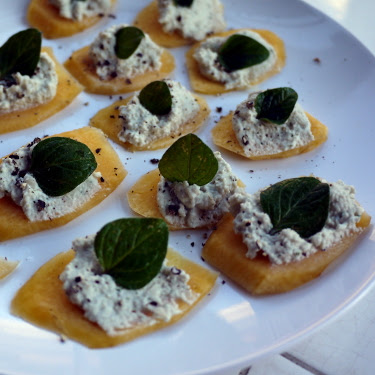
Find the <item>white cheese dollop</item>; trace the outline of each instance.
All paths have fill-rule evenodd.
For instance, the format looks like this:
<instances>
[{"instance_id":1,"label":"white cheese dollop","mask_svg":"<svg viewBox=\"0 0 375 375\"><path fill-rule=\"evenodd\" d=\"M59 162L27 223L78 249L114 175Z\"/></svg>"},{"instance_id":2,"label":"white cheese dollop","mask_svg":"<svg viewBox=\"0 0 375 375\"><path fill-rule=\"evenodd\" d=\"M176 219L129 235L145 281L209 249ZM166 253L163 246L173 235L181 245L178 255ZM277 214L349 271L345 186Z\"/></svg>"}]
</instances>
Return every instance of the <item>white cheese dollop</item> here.
<instances>
[{"instance_id":1,"label":"white cheese dollop","mask_svg":"<svg viewBox=\"0 0 375 375\"><path fill-rule=\"evenodd\" d=\"M148 71L159 70L161 66L161 57L163 49L154 43L146 33L139 45L132 55L126 59L121 59L116 56L115 49L116 39L115 34L119 29L129 26L124 24L113 26L100 33L93 42L90 47L90 55L95 66L96 74L103 80L109 80L118 77L128 79L136 75L142 74Z\"/></svg>"},{"instance_id":2,"label":"white cheese dollop","mask_svg":"<svg viewBox=\"0 0 375 375\"><path fill-rule=\"evenodd\" d=\"M170 80L165 80L169 88L172 99L172 104L171 111L165 115L155 115L148 111L140 102L139 97L139 93L132 97L130 101L124 106L120 106L119 110L123 128L119 133L118 136L121 141L130 143L137 146L144 146L155 140L175 134L179 131L180 127L195 116L199 111L200 107L193 95L184 87L178 82Z\"/></svg>"},{"instance_id":3,"label":"white cheese dollop","mask_svg":"<svg viewBox=\"0 0 375 375\"><path fill-rule=\"evenodd\" d=\"M60 16L67 19L71 19L77 21L81 21L83 18L97 16L103 14L107 12L111 9L111 0L84 0L86 1L78 0L49 0L50 3L57 7Z\"/></svg>"},{"instance_id":4,"label":"white cheese dollop","mask_svg":"<svg viewBox=\"0 0 375 375\"><path fill-rule=\"evenodd\" d=\"M248 99L238 105L232 117L232 125L238 142L241 146L248 157L263 155L269 155L278 153L306 145L315 139L311 131L311 124L301 106L297 102L287 121L283 125L278 125L267 122L263 122L257 119L257 112L255 108L255 100L259 92L249 94Z\"/></svg>"},{"instance_id":5,"label":"white cheese dollop","mask_svg":"<svg viewBox=\"0 0 375 375\"><path fill-rule=\"evenodd\" d=\"M58 78L54 62L47 53L41 52L39 61L33 76L23 75L18 72L12 75L16 83L9 85L5 84L0 84L0 114L3 114L15 111L28 109L47 102L54 98L57 90Z\"/></svg>"},{"instance_id":6,"label":"white cheese dollop","mask_svg":"<svg viewBox=\"0 0 375 375\"><path fill-rule=\"evenodd\" d=\"M245 244L248 250L246 257L253 258L260 252L267 255L272 263L279 264L287 263L302 260L310 255L319 251L325 250L341 241L345 237L354 232L358 232L362 230L356 226L364 210L355 199L355 190L353 186L346 185L341 181L334 183L330 183L330 200L328 217L322 230L314 235L306 239L300 237L298 233L291 229L284 229L274 235L268 234L273 227L270 218L267 214L263 212L260 201L260 191L252 195L243 193L234 195L230 200L231 207L231 211L234 216L234 229L236 233L240 233Z\"/></svg>"},{"instance_id":7,"label":"white cheese dollop","mask_svg":"<svg viewBox=\"0 0 375 375\"><path fill-rule=\"evenodd\" d=\"M260 43L267 48L270 54L266 60L260 63L247 68L236 70L228 73L218 61L218 53L221 46L229 37L210 37L203 41L195 51L193 56L198 65L201 74L211 80L225 84L225 89L244 88L249 86L252 81L256 80L261 76L273 68L277 61L277 56L274 47L271 45L256 32L249 30L245 30L235 33L235 34L248 36Z\"/></svg>"},{"instance_id":8,"label":"white cheese dollop","mask_svg":"<svg viewBox=\"0 0 375 375\"><path fill-rule=\"evenodd\" d=\"M130 290L119 287L109 275L103 273L102 268L97 259L94 249L95 234L73 241L73 248L77 255L60 276L65 291L70 300L84 310L85 317L91 321L95 322L110 335L121 334L121 330L141 325L152 325L160 321L170 321L173 316L181 312L177 302L182 301L191 304L195 302L199 295L192 291L188 283L190 277L187 273L175 267L168 266L165 260L158 275L142 289Z\"/></svg>"},{"instance_id":9,"label":"white cheese dollop","mask_svg":"<svg viewBox=\"0 0 375 375\"><path fill-rule=\"evenodd\" d=\"M236 176L232 173L230 165L224 161L219 152L213 153L217 159L219 164L219 168L213 180L206 185L200 186L195 184L191 185L186 181L182 182L171 182L167 180L162 176L158 185L157 199L159 210L168 223L178 227L192 228L213 226L220 220L224 213L229 211L229 206L228 199L238 188Z\"/></svg>"},{"instance_id":10,"label":"white cheese dollop","mask_svg":"<svg viewBox=\"0 0 375 375\"><path fill-rule=\"evenodd\" d=\"M55 197L51 197L45 194L40 188L36 180L29 171L31 162L31 155L33 148L41 139L37 138L27 146L22 147L9 156L3 159L0 165L0 197L9 196L17 205L21 206L27 218L31 221L42 221L49 220L60 217L72 212L89 200L101 189L98 179L102 178L100 172L95 172L73 190L65 195Z\"/></svg>"},{"instance_id":11,"label":"white cheese dollop","mask_svg":"<svg viewBox=\"0 0 375 375\"><path fill-rule=\"evenodd\" d=\"M194 0L190 7L179 6L175 4L173 0L158 0L159 18L159 22L165 32L169 33L177 31L186 39L201 40L210 35L224 30L226 26L223 15L223 6L219 0Z\"/></svg>"}]
</instances>

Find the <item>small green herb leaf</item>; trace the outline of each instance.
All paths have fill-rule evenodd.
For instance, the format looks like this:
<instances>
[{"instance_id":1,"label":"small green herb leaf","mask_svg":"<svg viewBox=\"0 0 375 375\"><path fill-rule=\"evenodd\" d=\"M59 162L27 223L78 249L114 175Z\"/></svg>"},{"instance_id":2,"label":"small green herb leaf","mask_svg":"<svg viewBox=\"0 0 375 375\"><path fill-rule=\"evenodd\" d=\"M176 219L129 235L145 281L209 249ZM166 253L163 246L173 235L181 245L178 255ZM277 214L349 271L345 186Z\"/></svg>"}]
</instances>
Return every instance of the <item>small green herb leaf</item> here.
<instances>
[{"instance_id":1,"label":"small green herb leaf","mask_svg":"<svg viewBox=\"0 0 375 375\"><path fill-rule=\"evenodd\" d=\"M172 104L172 99L170 91L168 86L166 82L162 81L154 81L145 86L141 91L139 95L139 99L142 106L146 108L150 112L155 115L164 115L168 114L171 110Z\"/></svg>"},{"instance_id":2,"label":"small green herb leaf","mask_svg":"<svg viewBox=\"0 0 375 375\"><path fill-rule=\"evenodd\" d=\"M257 112L257 119L264 121L269 122L280 125L285 123L291 114L293 110L298 99L298 94L292 88L284 87L279 88L270 89L260 93L256 98L255 103L255 108Z\"/></svg>"},{"instance_id":3,"label":"small green herb leaf","mask_svg":"<svg viewBox=\"0 0 375 375\"><path fill-rule=\"evenodd\" d=\"M36 145L32 151L30 172L32 173L43 192L50 196L61 196L71 191L89 177L97 167L96 159L90 149L84 144L70 138L60 137L52 137L43 140Z\"/></svg>"},{"instance_id":4,"label":"small green herb leaf","mask_svg":"<svg viewBox=\"0 0 375 375\"><path fill-rule=\"evenodd\" d=\"M0 49L0 79L7 79L11 74L19 72L23 75L33 75L40 58L41 46L41 33L35 29L31 28L18 32L9 38Z\"/></svg>"},{"instance_id":5,"label":"small green herb leaf","mask_svg":"<svg viewBox=\"0 0 375 375\"><path fill-rule=\"evenodd\" d=\"M178 6L185 7L190 7L192 4L194 0L173 0L174 4Z\"/></svg>"},{"instance_id":6,"label":"small green herb leaf","mask_svg":"<svg viewBox=\"0 0 375 375\"><path fill-rule=\"evenodd\" d=\"M115 281L120 286L127 289L137 289L141 288L151 281L159 272L167 252L168 236L168 229L166 224L163 219L143 218L129 218L116 220L104 226L98 233L95 238L95 252L100 263L103 268L105 273L110 275Z\"/></svg>"},{"instance_id":7,"label":"small green herb leaf","mask_svg":"<svg viewBox=\"0 0 375 375\"><path fill-rule=\"evenodd\" d=\"M142 40L145 36L142 30L138 28L133 26L128 26L130 27L125 27L121 28L116 32L115 36L116 40L115 45L115 50L116 56L120 59L126 59L130 57L135 51L138 47Z\"/></svg>"},{"instance_id":8,"label":"small green herb leaf","mask_svg":"<svg viewBox=\"0 0 375 375\"><path fill-rule=\"evenodd\" d=\"M215 176L218 170L218 162L212 150L206 145L194 134L189 134L177 140L163 155L159 163L159 169L164 178L172 182L180 182L187 181L190 185L194 184L202 186L210 182Z\"/></svg>"},{"instance_id":9,"label":"small green herb leaf","mask_svg":"<svg viewBox=\"0 0 375 375\"><path fill-rule=\"evenodd\" d=\"M272 223L273 227L270 233L272 235L278 233L283 229L290 228L297 232L303 238L309 237L320 231L324 226L328 215L329 203L329 184L320 182L317 178L311 177L301 177L299 178L288 179L272 185L261 193L260 198L263 211L269 215Z\"/></svg>"},{"instance_id":10,"label":"small green herb leaf","mask_svg":"<svg viewBox=\"0 0 375 375\"><path fill-rule=\"evenodd\" d=\"M269 56L269 52L267 48L255 40L247 36L238 34L234 34L227 39L220 48L218 54L218 59L221 65L229 72L246 68L260 63L266 60Z\"/></svg>"}]
</instances>

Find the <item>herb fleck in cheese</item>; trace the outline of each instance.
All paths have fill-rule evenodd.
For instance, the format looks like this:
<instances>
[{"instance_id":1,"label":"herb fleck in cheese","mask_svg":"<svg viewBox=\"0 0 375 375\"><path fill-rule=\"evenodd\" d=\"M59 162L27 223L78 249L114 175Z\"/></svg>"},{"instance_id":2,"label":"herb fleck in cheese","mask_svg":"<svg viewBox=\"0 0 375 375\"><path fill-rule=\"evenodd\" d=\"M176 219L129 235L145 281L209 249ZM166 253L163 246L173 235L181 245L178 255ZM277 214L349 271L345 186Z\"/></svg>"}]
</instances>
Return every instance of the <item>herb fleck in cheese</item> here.
<instances>
[{"instance_id":1,"label":"herb fleck in cheese","mask_svg":"<svg viewBox=\"0 0 375 375\"><path fill-rule=\"evenodd\" d=\"M254 258L259 252L268 256L271 262L277 264L288 263L301 260L316 252L327 249L340 241L352 233L362 230L356 226L364 210L357 202L355 198L355 191L354 187L344 184L341 180L337 182L330 184L330 200L328 217L322 230L314 235L306 239L302 238L292 229L283 229L279 233L272 235L268 234L273 227L270 218L267 214L263 212L260 201L260 191L252 195L242 193L233 195L230 201L232 214L235 216L234 225L235 232L241 234L244 242L248 249L247 257Z\"/></svg>"},{"instance_id":2,"label":"herb fleck in cheese","mask_svg":"<svg viewBox=\"0 0 375 375\"><path fill-rule=\"evenodd\" d=\"M178 301L183 301L191 305L198 298L198 294L193 292L188 284L189 275L179 268L167 266L166 260L159 273L154 279L141 289L130 290L119 287L110 275L104 274L95 254L94 247L95 234L73 241L73 247L77 255L67 267L60 277L63 282L63 287L69 299L83 309L85 317L91 321L95 322L110 335L121 334L121 330L139 325L152 325L160 321L168 321L175 315L181 312L178 305Z\"/></svg>"},{"instance_id":3,"label":"herb fleck in cheese","mask_svg":"<svg viewBox=\"0 0 375 375\"><path fill-rule=\"evenodd\" d=\"M247 68L227 72L219 62L218 57L218 53L222 45L229 37L210 37L203 41L195 51L193 56L197 63L201 74L211 80L222 83L224 84L226 89L245 88L251 85L251 82L256 80L267 72L273 69L277 61L277 56L274 47L272 46L257 33L250 30L244 30L235 34L247 36L257 41L269 50L269 56L265 61Z\"/></svg>"},{"instance_id":4,"label":"herb fleck in cheese","mask_svg":"<svg viewBox=\"0 0 375 375\"><path fill-rule=\"evenodd\" d=\"M220 220L224 213L229 211L229 206L228 199L238 189L236 176L232 172L229 164L224 161L219 152L213 153L217 159L220 167L212 181L205 185L199 186L195 184L189 185L187 181L181 182L171 182L167 180L162 176L158 185L157 201L159 209L166 221L174 226L187 228L208 227L214 225Z\"/></svg>"},{"instance_id":5,"label":"herb fleck in cheese","mask_svg":"<svg viewBox=\"0 0 375 375\"><path fill-rule=\"evenodd\" d=\"M159 70L161 66L161 56L163 49L154 43L146 33L145 36L133 54L128 59L122 59L118 58L115 52L116 36L115 38L116 31L128 25L117 25L109 28L98 35L90 47L90 55L95 66L96 74L103 80L109 80L117 77L126 78L131 78L134 76L142 74L148 71Z\"/></svg>"},{"instance_id":6,"label":"herb fleck in cheese","mask_svg":"<svg viewBox=\"0 0 375 375\"><path fill-rule=\"evenodd\" d=\"M104 13L109 11L111 7L111 0L53 0L48 1L55 6L58 10L61 17L77 21L81 21L83 18L97 16Z\"/></svg>"},{"instance_id":7,"label":"herb fleck in cheese","mask_svg":"<svg viewBox=\"0 0 375 375\"><path fill-rule=\"evenodd\" d=\"M40 55L40 59L33 76L23 75L19 73L11 74L15 82L5 81L0 82L0 114L31 108L49 101L56 95L58 81L58 77L55 68L55 62L49 57L47 53L43 52Z\"/></svg>"},{"instance_id":8,"label":"herb fleck in cheese","mask_svg":"<svg viewBox=\"0 0 375 375\"><path fill-rule=\"evenodd\" d=\"M201 40L211 34L225 30L226 25L223 16L223 5L217 0L194 0L190 7L180 6L176 5L173 0L158 0L159 15L159 21L162 26L164 31L168 33L177 31L181 33L185 39Z\"/></svg>"},{"instance_id":9,"label":"herb fleck in cheese","mask_svg":"<svg viewBox=\"0 0 375 375\"><path fill-rule=\"evenodd\" d=\"M286 122L282 125L278 125L268 122L264 122L257 119L257 112L255 108L255 102L258 92L250 94L248 98L237 106L232 118L232 126L238 141L247 156L271 155L306 145L315 139L311 131L311 124L301 106L297 102L293 111Z\"/></svg>"},{"instance_id":10,"label":"herb fleck in cheese","mask_svg":"<svg viewBox=\"0 0 375 375\"><path fill-rule=\"evenodd\" d=\"M138 94L133 97L125 106L120 106L119 110L123 125L123 127L118 136L121 141L130 143L139 146L143 146L148 144L156 139L162 138L178 132L180 127L196 115L199 110L199 106L193 95L184 87L178 82L170 80L164 80L168 85L172 99L172 104L171 111L165 115L155 115L148 111L140 102Z\"/></svg>"},{"instance_id":11,"label":"herb fleck in cheese","mask_svg":"<svg viewBox=\"0 0 375 375\"><path fill-rule=\"evenodd\" d=\"M51 197L47 195L41 190L32 174L28 172L31 162L31 154L34 147L41 139L37 138L27 146L22 147L12 154L2 160L0 167L0 197L9 196L17 205L21 206L27 218L31 221L39 221L50 220L67 214L72 212L90 199L101 187L99 181L101 175L99 172L95 172L73 190L65 195L55 197Z\"/></svg>"}]
</instances>

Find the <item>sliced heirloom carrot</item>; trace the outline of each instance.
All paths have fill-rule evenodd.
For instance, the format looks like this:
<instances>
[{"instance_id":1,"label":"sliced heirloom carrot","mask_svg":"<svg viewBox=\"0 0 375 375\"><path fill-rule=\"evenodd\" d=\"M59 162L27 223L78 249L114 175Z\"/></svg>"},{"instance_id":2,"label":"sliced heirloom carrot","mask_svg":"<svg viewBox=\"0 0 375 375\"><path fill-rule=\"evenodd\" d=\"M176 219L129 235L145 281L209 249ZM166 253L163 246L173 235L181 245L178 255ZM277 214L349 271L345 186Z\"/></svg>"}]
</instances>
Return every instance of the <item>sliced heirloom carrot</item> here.
<instances>
[{"instance_id":1,"label":"sliced heirloom carrot","mask_svg":"<svg viewBox=\"0 0 375 375\"><path fill-rule=\"evenodd\" d=\"M146 334L159 330L180 320L207 295L214 285L217 277L216 273L202 267L183 257L169 248L167 255L168 264L173 265L180 269L182 269L190 275L189 285L194 292L199 293L197 300L190 305L182 301L178 301L181 312L175 315L167 322L161 320L152 325L139 325L122 331L119 335L110 336L96 324L86 319L81 309L70 302L63 289L59 276L63 271L65 267L74 257L74 251L60 253L40 268L18 292L12 301L11 312L25 320L40 327L60 334L91 348L103 348L115 346L129 341Z\"/></svg>"},{"instance_id":2,"label":"sliced heirloom carrot","mask_svg":"<svg viewBox=\"0 0 375 375\"><path fill-rule=\"evenodd\" d=\"M175 68L175 63L173 55L168 51L164 50L161 56L161 62L162 64L160 70L156 70L148 71L142 74L133 77L129 79L118 77L108 80L104 80L100 79L95 70L95 66L89 54L89 46L86 46L74 52L64 64L65 68L85 87L85 91L96 94L111 95L136 91L141 89L147 84L155 80L160 80L167 77Z\"/></svg>"},{"instance_id":3,"label":"sliced heirloom carrot","mask_svg":"<svg viewBox=\"0 0 375 375\"><path fill-rule=\"evenodd\" d=\"M102 15L100 15L89 17L85 17L80 21L68 19L60 16L58 9L47 0L31 0L27 12L27 19L30 25L40 30L45 38L52 39L70 36L80 32L96 24L102 19ZM111 0L113 7L117 0Z\"/></svg>"},{"instance_id":4,"label":"sliced heirloom carrot","mask_svg":"<svg viewBox=\"0 0 375 375\"><path fill-rule=\"evenodd\" d=\"M113 141L125 147L130 151L156 150L158 149L165 148L171 145L179 138L189 133L192 133L202 126L210 113L210 109L205 99L195 95L195 98L200 108L198 113L193 118L182 124L178 131L166 137L155 140L144 146L138 146L119 140L118 134L122 128L122 121L119 117L119 112L118 110L119 106L124 105L130 101L131 97L117 101L113 104L99 111L94 117L90 119L90 125L100 129Z\"/></svg>"},{"instance_id":5,"label":"sliced heirloom carrot","mask_svg":"<svg viewBox=\"0 0 375 375\"><path fill-rule=\"evenodd\" d=\"M55 97L43 104L24 110L16 111L4 114L0 114L0 134L9 132L28 128L33 126L50 117L63 109L71 103L74 99L84 88L79 83L56 59L51 48L43 46L42 51L47 52L50 57L54 60L58 77L58 84Z\"/></svg>"},{"instance_id":6,"label":"sliced heirloom carrot","mask_svg":"<svg viewBox=\"0 0 375 375\"><path fill-rule=\"evenodd\" d=\"M194 91L205 94L214 95L228 92L236 90L242 90L248 88L248 86L239 88L227 89L224 83L214 81L209 79L201 74L198 63L193 56L196 50L202 42L200 42L193 45L186 53L186 63L191 86ZM284 44L282 40L274 33L268 30L252 29L240 29L236 30L233 30L217 33L209 37L226 37L242 31L248 30L256 32L275 48L277 57L276 62L272 69L266 72L255 80L250 83L251 86L256 85L276 74L280 72L285 65L286 55Z\"/></svg>"},{"instance_id":7,"label":"sliced heirloom carrot","mask_svg":"<svg viewBox=\"0 0 375 375\"><path fill-rule=\"evenodd\" d=\"M45 221L30 221L25 215L21 207L15 204L12 199L6 196L0 200L0 241L3 241L24 236L41 231L61 226L69 222L97 205L116 189L125 177L127 173L124 168L117 154L107 140L102 131L91 127L86 127L59 134L59 136L68 137L86 144L94 154L97 162L97 169L102 175L101 189L88 201L74 211L63 216Z\"/></svg>"},{"instance_id":8,"label":"sliced heirloom carrot","mask_svg":"<svg viewBox=\"0 0 375 375\"><path fill-rule=\"evenodd\" d=\"M19 263L18 261L11 261L5 258L0 257L0 280L3 279L13 272L17 267Z\"/></svg>"},{"instance_id":9,"label":"sliced heirloom carrot","mask_svg":"<svg viewBox=\"0 0 375 375\"><path fill-rule=\"evenodd\" d=\"M228 214L222 219L217 228L209 237L202 251L202 256L207 262L236 283L252 294L257 295L280 293L289 291L317 277L337 258L352 246L364 230L369 226L371 218L367 213L363 213L360 220L356 225L363 230L359 232L354 232L338 243L327 249L313 254L303 260L280 265L272 264L266 256L258 255L255 259L246 258L247 248L243 242L241 234L236 234L233 229L233 219L232 215Z\"/></svg>"},{"instance_id":10,"label":"sliced heirloom carrot","mask_svg":"<svg viewBox=\"0 0 375 375\"><path fill-rule=\"evenodd\" d=\"M173 48L191 44L193 43L193 41L185 38L177 32L167 33L163 30L162 26L159 22L159 12L158 7L156 1L152 1L150 4L140 11L133 23L135 26L140 28L150 36L153 41L161 46L168 48Z\"/></svg>"},{"instance_id":11,"label":"sliced heirloom carrot","mask_svg":"<svg viewBox=\"0 0 375 375\"><path fill-rule=\"evenodd\" d=\"M232 126L232 119L233 113L230 113L221 119L218 123L212 130L213 142L218 146L252 160L260 160L282 158L290 157L296 155L310 151L317 147L326 141L328 136L328 128L313 116L306 112L305 113L311 124L311 129L314 139L306 145L274 154L267 155L247 156L238 141Z\"/></svg>"},{"instance_id":12,"label":"sliced heirloom carrot","mask_svg":"<svg viewBox=\"0 0 375 375\"><path fill-rule=\"evenodd\" d=\"M158 206L157 199L158 184L160 180L160 174L159 169L155 169L142 176L129 190L127 194L128 202L131 209L136 213L144 217L163 218ZM177 227L167 223L170 230L174 230L187 229L185 228ZM242 181L238 180L238 186L243 187L245 186Z\"/></svg>"}]
</instances>

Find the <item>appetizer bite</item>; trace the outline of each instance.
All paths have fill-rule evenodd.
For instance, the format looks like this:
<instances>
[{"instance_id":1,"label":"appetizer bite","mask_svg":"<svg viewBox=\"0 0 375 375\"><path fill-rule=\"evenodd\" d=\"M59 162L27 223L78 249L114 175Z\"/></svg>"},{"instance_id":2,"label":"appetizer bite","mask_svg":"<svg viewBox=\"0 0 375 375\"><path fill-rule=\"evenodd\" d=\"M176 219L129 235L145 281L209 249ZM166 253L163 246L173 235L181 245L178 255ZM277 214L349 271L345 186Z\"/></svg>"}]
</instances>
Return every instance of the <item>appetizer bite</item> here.
<instances>
[{"instance_id":1,"label":"appetizer bite","mask_svg":"<svg viewBox=\"0 0 375 375\"><path fill-rule=\"evenodd\" d=\"M219 0L158 0L152 2L138 14L133 24L139 27L149 34L152 39L160 45L169 48L184 46L203 39L212 34L225 30L226 26L223 13L223 6Z\"/></svg>"},{"instance_id":2,"label":"appetizer bite","mask_svg":"<svg viewBox=\"0 0 375 375\"><path fill-rule=\"evenodd\" d=\"M193 134L188 134L175 142L165 153L159 163L159 168L143 176L128 192L128 201L132 210L143 216L164 218L168 224L169 228L174 230L190 228L209 228L214 226L229 209L228 199L238 188L241 184L231 170L229 164L224 161L219 152L214 152Z\"/></svg>"},{"instance_id":3,"label":"appetizer bite","mask_svg":"<svg viewBox=\"0 0 375 375\"><path fill-rule=\"evenodd\" d=\"M216 34L209 37L203 41L194 45L186 54L186 62L191 85L194 91L206 94L218 94L235 90L243 90L260 83L281 71L285 64L286 57L284 43L277 35L270 31L264 30L238 29L240 30L232 30Z\"/></svg>"},{"instance_id":4,"label":"appetizer bite","mask_svg":"<svg viewBox=\"0 0 375 375\"><path fill-rule=\"evenodd\" d=\"M328 265L353 245L353 244L369 225L371 218L355 199L355 190L341 181L330 183L314 177L301 177L282 181L252 195L244 193L234 194L230 201L232 214L226 216L211 235L203 248L202 255L206 261L252 294L266 294L286 292L299 286L319 276Z\"/></svg>"},{"instance_id":5,"label":"appetizer bite","mask_svg":"<svg viewBox=\"0 0 375 375\"><path fill-rule=\"evenodd\" d=\"M17 267L19 263L18 261L11 261L6 258L0 257L0 280L3 279L12 273Z\"/></svg>"},{"instance_id":6,"label":"appetizer bite","mask_svg":"<svg viewBox=\"0 0 375 375\"><path fill-rule=\"evenodd\" d=\"M132 219L120 219L107 224L96 234L75 240L71 251L59 254L39 269L34 275L18 292L12 302L12 313L38 326L56 332L91 348L102 348L118 345L175 323L188 313L214 286L217 275L183 257L171 249L167 251L168 237L168 228L162 219Z\"/></svg>"},{"instance_id":7,"label":"appetizer bite","mask_svg":"<svg viewBox=\"0 0 375 375\"><path fill-rule=\"evenodd\" d=\"M257 160L289 157L309 151L317 147L327 140L328 128L308 113L297 103L298 95L292 88L282 87L258 92L250 93L247 99L238 105L235 111L222 118L212 130L213 141L216 145L242 156L253 160Z\"/></svg>"},{"instance_id":8,"label":"appetizer bite","mask_svg":"<svg viewBox=\"0 0 375 375\"><path fill-rule=\"evenodd\" d=\"M163 49L153 42L150 37L137 27L124 25L115 25L101 32L90 46L84 47L74 52L64 65L79 82L85 87L85 91L98 94L115 94L135 91L140 89L153 80L166 78L175 68L174 58L171 53Z\"/></svg>"},{"instance_id":9,"label":"appetizer bite","mask_svg":"<svg viewBox=\"0 0 375 375\"><path fill-rule=\"evenodd\" d=\"M52 39L70 36L80 32L94 25L110 12L117 0L31 0L28 7L27 15L27 19L30 25L41 30L45 38Z\"/></svg>"},{"instance_id":10,"label":"appetizer bite","mask_svg":"<svg viewBox=\"0 0 375 375\"><path fill-rule=\"evenodd\" d=\"M51 116L69 105L82 90L81 85L56 61L51 48L41 48L41 33L35 29L28 29L19 32L10 37L0 48L0 134L27 128L35 125Z\"/></svg>"},{"instance_id":11,"label":"appetizer bite","mask_svg":"<svg viewBox=\"0 0 375 375\"><path fill-rule=\"evenodd\" d=\"M110 106L99 111L90 121L90 125L102 129L110 139L122 145L131 151L152 150L168 147L179 137L195 131L202 126L209 115L210 110L205 99L191 93L177 81L173 81L169 80L151 82L135 95L118 101Z\"/></svg>"},{"instance_id":12,"label":"appetizer bite","mask_svg":"<svg viewBox=\"0 0 375 375\"><path fill-rule=\"evenodd\" d=\"M72 220L98 204L114 191L124 178L126 173L117 155L102 132L94 128L86 127L41 140L37 137L33 141L0 160L0 241L19 237L60 226Z\"/></svg>"}]
</instances>

